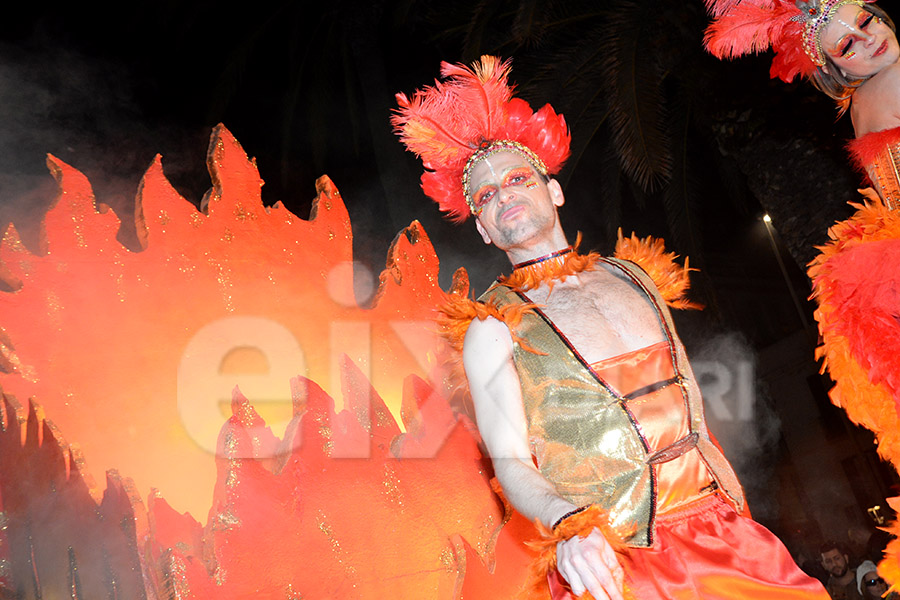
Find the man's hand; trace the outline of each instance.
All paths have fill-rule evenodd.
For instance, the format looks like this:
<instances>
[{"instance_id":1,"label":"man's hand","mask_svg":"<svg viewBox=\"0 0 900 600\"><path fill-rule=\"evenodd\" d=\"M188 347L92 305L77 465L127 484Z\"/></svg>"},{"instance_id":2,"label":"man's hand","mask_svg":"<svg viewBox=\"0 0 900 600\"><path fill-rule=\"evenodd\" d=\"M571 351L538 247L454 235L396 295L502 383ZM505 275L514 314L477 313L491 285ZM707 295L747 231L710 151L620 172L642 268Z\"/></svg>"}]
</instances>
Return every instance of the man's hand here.
<instances>
[{"instance_id":1,"label":"man's hand","mask_svg":"<svg viewBox=\"0 0 900 600\"><path fill-rule=\"evenodd\" d=\"M590 592L596 600L623 600L624 572L618 561L612 548L599 530L594 529L586 538L575 536L557 544L557 569L570 586L575 596L579 596L586 591Z\"/></svg>"}]
</instances>

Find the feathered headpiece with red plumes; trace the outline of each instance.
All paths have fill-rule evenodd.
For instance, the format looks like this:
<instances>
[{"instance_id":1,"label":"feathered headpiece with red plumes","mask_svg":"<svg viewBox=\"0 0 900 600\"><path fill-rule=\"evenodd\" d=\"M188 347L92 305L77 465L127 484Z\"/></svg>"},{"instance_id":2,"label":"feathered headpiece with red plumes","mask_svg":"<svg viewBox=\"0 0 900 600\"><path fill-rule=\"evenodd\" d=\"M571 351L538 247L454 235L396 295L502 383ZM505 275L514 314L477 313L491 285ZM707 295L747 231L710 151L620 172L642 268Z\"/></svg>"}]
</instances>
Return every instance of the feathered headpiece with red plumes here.
<instances>
[{"instance_id":1,"label":"feathered headpiece with red plumes","mask_svg":"<svg viewBox=\"0 0 900 600\"><path fill-rule=\"evenodd\" d=\"M508 83L511 62L491 56L483 56L470 67L441 63L441 75L444 80L419 90L410 98L402 93L396 95L399 108L395 110L391 120L396 132L408 149L420 157L426 170L421 179L423 189L454 222L464 222L474 211L467 189L468 169L479 159L499 149L521 153L543 175L557 173L568 156L571 137L563 116L557 115L549 103L535 113L524 100L513 97L513 89Z\"/></svg>"},{"instance_id":2,"label":"feathered headpiece with red plumes","mask_svg":"<svg viewBox=\"0 0 900 600\"><path fill-rule=\"evenodd\" d=\"M770 47L776 52L770 71L771 76L790 82L798 75L809 78L818 66L825 65L825 56L821 47L820 34L838 8L846 4L856 4L861 6L875 0L746 0L705 0L707 8L715 19L705 33L704 42L706 47L712 54L721 59L738 57L745 54L763 52Z\"/></svg>"}]
</instances>

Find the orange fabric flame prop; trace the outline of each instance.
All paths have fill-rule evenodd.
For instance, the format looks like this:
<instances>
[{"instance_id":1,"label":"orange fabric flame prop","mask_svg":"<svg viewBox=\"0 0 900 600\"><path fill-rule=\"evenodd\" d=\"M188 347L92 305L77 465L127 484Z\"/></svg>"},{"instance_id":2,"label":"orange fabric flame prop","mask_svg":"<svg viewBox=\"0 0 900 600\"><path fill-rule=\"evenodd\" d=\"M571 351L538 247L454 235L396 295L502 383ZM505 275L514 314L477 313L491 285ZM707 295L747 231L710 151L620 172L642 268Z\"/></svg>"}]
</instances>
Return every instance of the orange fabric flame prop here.
<instances>
[{"instance_id":1,"label":"orange fabric flame prop","mask_svg":"<svg viewBox=\"0 0 900 600\"><path fill-rule=\"evenodd\" d=\"M0 244L1 272L17 291L0 294L0 502L4 515L1 586L25 597L237 598L249 596L287 598L511 598L524 579L530 557L522 542L531 525L517 515L501 530L507 515L490 486L490 471L469 421L451 411L445 395L445 375L432 359L442 344L432 332L436 305L447 296L437 285L438 260L425 232L416 222L396 237L371 310L358 308L352 294L351 224L337 189L323 176L309 222L299 219L281 206L262 207L258 170L229 132L220 126L212 136L208 158L213 185L201 212L175 193L156 158L140 184L135 217L144 250L130 253L115 240L119 222L113 212L97 213L89 182L77 170L51 156L48 163L61 188L58 202L46 217L46 253L33 255L10 227ZM30 401L27 415L14 397L40 399ZM157 485L144 505L140 492ZM108 480L103 493L93 482Z\"/></svg>"},{"instance_id":2,"label":"orange fabric flame prop","mask_svg":"<svg viewBox=\"0 0 900 600\"><path fill-rule=\"evenodd\" d=\"M46 240L43 256L28 252L11 226L0 245L0 260L21 284L15 293L0 295L0 359L6 366L0 374L0 385L8 395L37 398L57 425L90 457L88 471L100 482L111 465L132 477L143 494L153 485L175 505L201 516L206 510L216 474L207 468L235 386L239 384L270 422L282 428L291 417L290 378L300 375L316 380L334 397L340 397L340 358L345 353L362 365L395 414L399 413L403 378L410 373L440 381L429 358L437 340L427 335L436 302L444 296L437 284L438 260L425 232L416 221L393 242L372 310L359 309L353 296L352 239L349 217L337 190L327 177L319 179L310 221L301 220L280 205L262 206L258 170L231 134L221 126L214 133L207 157L213 184L201 212L177 194L164 176L160 158L154 160L139 186L136 214L145 249L130 253L115 239L119 223L113 212L97 213L90 184L80 172L51 156L48 163L61 188L59 200L45 218ZM105 420L102 436L97 430L98 414Z\"/></svg>"}]
</instances>

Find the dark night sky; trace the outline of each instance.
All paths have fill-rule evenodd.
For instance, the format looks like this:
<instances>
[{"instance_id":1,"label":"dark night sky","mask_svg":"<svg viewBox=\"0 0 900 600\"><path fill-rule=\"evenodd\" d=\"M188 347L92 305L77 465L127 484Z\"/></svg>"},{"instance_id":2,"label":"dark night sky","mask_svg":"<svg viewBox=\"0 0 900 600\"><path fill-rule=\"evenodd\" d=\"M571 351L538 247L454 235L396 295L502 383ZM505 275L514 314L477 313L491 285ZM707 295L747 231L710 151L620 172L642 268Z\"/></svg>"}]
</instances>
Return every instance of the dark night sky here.
<instances>
[{"instance_id":1,"label":"dark night sky","mask_svg":"<svg viewBox=\"0 0 900 600\"><path fill-rule=\"evenodd\" d=\"M394 91L409 90L436 75L440 52L416 30L416 21L393 13L370 19L364 3L338 2L315 11L301 9L301 3L264 2L227 8L220 3L161 3L149 8L127 5L110 12L71 6L34 5L32 14L2 25L0 135L0 216L23 221L22 212L52 197L53 187L33 193L48 178L43 156L49 151L88 174L99 200L118 207L128 203L144 170L157 152L163 155L164 170L180 193L196 204L209 185L204 156L211 127L223 122L257 160L264 181L263 198L268 205L280 199L301 216L307 216L317 176L328 173L342 191L352 215L360 255L383 255L373 263L377 269L392 237L415 217L424 220L429 231L439 229L437 216L428 204L416 205L418 166L393 139L388 122ZM379 176L379 157L397 164L388 175ZM388 203L388 193L403 198Z\"/></svg>"}]
</instances>

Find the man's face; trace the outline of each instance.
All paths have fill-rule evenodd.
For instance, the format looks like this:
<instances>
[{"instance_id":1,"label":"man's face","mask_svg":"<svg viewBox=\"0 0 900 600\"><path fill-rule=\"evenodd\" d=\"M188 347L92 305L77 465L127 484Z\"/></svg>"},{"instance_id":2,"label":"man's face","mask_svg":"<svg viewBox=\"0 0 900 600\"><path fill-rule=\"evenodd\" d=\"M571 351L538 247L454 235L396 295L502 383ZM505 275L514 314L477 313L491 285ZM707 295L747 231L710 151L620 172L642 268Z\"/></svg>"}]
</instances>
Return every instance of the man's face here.
<instances>
[{"instance_id":1,"label":"man's face","mask_svg":"<svg viewBox=\"0 0 900 600\"><path fill-rule=\"evenodd\" d=\"M833 576L838 578L845 576L849 568L847 555L843 554L837 549L833 549L821 554L821 559L823 567Z\"/></svg>"},{"instance_id":2,"label":"man's face","mask_svg":"<svg viewBox=\"0 0 900 600\"><path fill-rule=\"evenodd\" d=\"M556 181L546 183L525 158L517 153L503 151L492 155L476 163L472 169L470 177L473 203L481 209L476 224L486 243L493 243L499 248L505 250L550 232L557 221L556 207L562 205L562 194Z\"/></svg>"}]
</instances>

